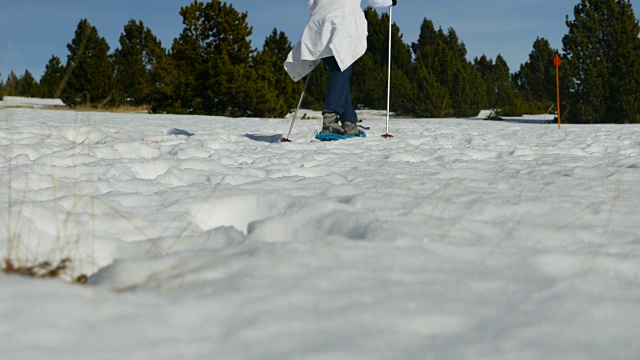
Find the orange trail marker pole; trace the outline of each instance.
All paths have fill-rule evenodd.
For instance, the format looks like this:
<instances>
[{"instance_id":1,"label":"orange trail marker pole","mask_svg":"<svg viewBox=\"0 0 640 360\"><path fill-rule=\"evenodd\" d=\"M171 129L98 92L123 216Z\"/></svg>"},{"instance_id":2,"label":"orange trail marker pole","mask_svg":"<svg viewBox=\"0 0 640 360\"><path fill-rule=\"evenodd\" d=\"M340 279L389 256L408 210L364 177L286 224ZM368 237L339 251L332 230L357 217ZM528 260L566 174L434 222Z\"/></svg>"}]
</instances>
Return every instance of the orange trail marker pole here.
<instances>
[{"instance_id":1,"label":"orange trail marker pole","mask_svg":"<svg viewBox=\"0 0 640 360\"><path fill-rule=\"evenodd\" d=\"M556 67L556 71L557 93L557 99L558 121L558 127L560 130L561 124L561 113L560 109L561 103L560 91L559 72L559 68L562 62L561 58L557 53L556 56L554 60L554 63Z\"/></svg>"}]
</instances>

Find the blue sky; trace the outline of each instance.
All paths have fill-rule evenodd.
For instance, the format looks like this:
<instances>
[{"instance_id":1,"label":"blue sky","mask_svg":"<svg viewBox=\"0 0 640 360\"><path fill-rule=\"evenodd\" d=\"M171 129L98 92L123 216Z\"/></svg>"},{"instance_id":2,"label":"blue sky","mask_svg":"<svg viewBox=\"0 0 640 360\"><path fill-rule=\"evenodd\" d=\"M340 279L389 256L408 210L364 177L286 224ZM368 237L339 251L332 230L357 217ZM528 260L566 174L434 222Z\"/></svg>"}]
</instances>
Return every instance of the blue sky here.
<instances>
[{"instance_id":1,"label":"blue sky","mask_svg":"<svg viewBox=\"0 0 640 360\"><path fill-rule=\"evenodd\" d=\"M20 76L28 68L38 79L51 56L55 55L66 61L67 51L66 46L73 38L75 29L80 19L87 18L109 42L112 50L118 47L118 38L129 19L141 20L161 39L165 48L169 48L174 38L178 36L182 28L179 7L190 4L193 0L0 0L0 74L4 80L12 69ZM561 39L566 34L565 15L573 15L573 8L579 0L405 0L398 0L399 4L394 10L394 20L400 27L406 43L417 41L420 25L425 17L444 28L453 27L467 47L470 59L485 54L493 58L500 53L507 61L513 73L522 63L526 61L536 37L546 37L555 48L561 49ZM266 36L275 28L286 32L292 42L296 42L307 20L308 12L305 0L282 0L274 1L252 0L228 0L237 10L249 12L249 23L255 32L251 39L254 47L261 47ZM633 0L634 9L637 13L640 0Z\"/></svg>"}]
</instances>

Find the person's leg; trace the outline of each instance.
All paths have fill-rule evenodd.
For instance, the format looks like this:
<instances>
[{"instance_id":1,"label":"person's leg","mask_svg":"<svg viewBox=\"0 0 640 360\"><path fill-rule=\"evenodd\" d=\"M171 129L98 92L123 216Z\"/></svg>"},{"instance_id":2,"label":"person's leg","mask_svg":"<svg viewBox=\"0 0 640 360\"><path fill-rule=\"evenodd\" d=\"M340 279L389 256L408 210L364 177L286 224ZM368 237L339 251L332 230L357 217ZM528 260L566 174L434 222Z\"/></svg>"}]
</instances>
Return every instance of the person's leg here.
<instances>
[{"instance_id":1,"label":"person's leg","mask_svg":"<svg viewBox=\"0 0 640 360\"><path fill-rule=\"evenodd\" d=\"M335 113L341 116L345 111L345 99L350 89L350 84L351 68L347 69L343 72L338 65L336 59L332 57L322 59L329 73L328 87L325 99L325 103L323 109L323 113Z\"/></svg>"},{"instance_id":2,"label":"person's leg","mask_svg":"<svg viewBox=\"0 0 640 360\"><path fill-rule=\"evenodd\" d=\"M357 115L352 105L350 80L352 75L352 66L342 71L339 67L334 57L331 57L322 59L329 72L329 81L327 93L323 110L324 119L323 124L323 132L331 132L343 134L352 133L359 136L359 131L357 131ZM350 131L344 131L345 123L350 129ZM339 126L338 119L342 122L342 126Z\"/></svg>"},{"instance_id":3,"label":"person's leg","mask_svg":"<svg viewBox=\"0 0 640 360\"><path fill-rule=\"evenodd\" d=\"M350 84L347 89L347 93L344 100L344 112L340 115L340 119L342 123L342 127L346 134L352 134L356 136L360 136L361 134L359 129L357 125L358 118L355 110L352 105Z\"/></svg>"},{"instance_id":4,"label":"person's leg","mask_svg":"<svg viewBox=\"0 0 640 360\"><path fill-rule=\"evenodd\" d=\"M358 118L354 108L352 104L352 100L351 87L350 80L352 76L352 67L350 67L344 72L348 72L348 77L345 96L343 100L343 111L340 115L340 119L344 125L345 122L350 122L354 123L354 124L358 122Z\"/></svg>"},{"instance_id":5,"label":"person's leg","mask_svg":"<svg viewBox=\"0 0 640 360\"><path fill-rule=\"evenodd\" d=\"M352 74L352 66L345 70L342 74L346 77L345 94L342 100L342 111L339 116L342 126L345 135L350 134L357 136L360 136L361 134L357 126L358 118L354 108L352 104L351 93L351 88L350 81Z\"/></svg>"}]
</instances>

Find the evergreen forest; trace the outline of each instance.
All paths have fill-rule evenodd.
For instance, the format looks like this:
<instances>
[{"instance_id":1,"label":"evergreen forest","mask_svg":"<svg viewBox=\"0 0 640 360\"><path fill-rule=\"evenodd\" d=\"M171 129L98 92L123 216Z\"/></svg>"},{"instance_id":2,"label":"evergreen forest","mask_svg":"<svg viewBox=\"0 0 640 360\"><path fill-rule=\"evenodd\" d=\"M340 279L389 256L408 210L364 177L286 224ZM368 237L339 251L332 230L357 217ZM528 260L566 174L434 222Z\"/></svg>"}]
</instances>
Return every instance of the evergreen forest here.
<instances>
[{"instance_id":1,"label":"evergreen forest","mask_svg":"<svg viewBox=\"0 0 640 360\"><path fill-rule=\"evenodd\" d=\"M0 74L0 96L60 98L71 107L88 106L99 108L124 106L146 106L154 113L217 115L236 117L282 117L297 105L304 82L294 83L285 72L283 64L295 40L275 28L258 49L248 40L252 33L248 13L236 10L231 4L218 0L196 1L180 9L183 28L168 49L142 21L131 20L125 25L114 50L87 19L80 20L70 42L66 60L52 55L39 81L28 70L21 74ZM502 56L468 58L466 47L453 28L436 28L431 20L425 18L421 24L419 37L410 43L406 42L397 23L392 26L392 111L407 117L472 117L483 109L495 109L499 114L516 116L528 113L548 113L556 110L556 69L553 61L557 53L562 59L561 73L562 121L576 123L640 123L640 26L629 0L579 0L571 16L566 17L567 32L562 41L563 49L553 49L547 39L537 38L526 62L517 69L510 69ZM368 51L354 66L352 85L353 102L360 108L386 109L386 97L389 15L367 8L365 14L369 24ZM312 72L303 107L321 109L328 76L322 65Z\"/></svg>"}]
</instances>

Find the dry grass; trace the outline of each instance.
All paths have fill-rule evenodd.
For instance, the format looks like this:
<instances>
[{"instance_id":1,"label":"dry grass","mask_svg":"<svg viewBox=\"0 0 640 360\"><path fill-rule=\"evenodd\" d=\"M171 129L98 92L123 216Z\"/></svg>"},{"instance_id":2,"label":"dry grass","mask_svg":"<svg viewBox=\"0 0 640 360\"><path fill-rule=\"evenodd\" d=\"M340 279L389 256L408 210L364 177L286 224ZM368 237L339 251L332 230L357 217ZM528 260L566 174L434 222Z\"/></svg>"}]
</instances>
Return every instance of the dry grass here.
<instances>
[{"instance_id":1,"label":"dry grass","mask_svg":"<svg viewBox=\"0 0 640 360\"><path fill-rule=\"evenodd\" d=\"M73 108L60 108L66 110L71 110L81 112L96 112L119 113L142 113L146 114L150 113L150 106L142 105L144 106L134 106L126 105L111 107L104 107L100 108L89 106L84 105L80 105Z\"/></svg>"},{"instance_id":2,"label":"dry grass","mask_svg":"<svg viewBox=\"0 0 640 360\"><path fill-rule=\"evenodd\" d=\"M71 259L65 258L55 265L48 261L42 262L31 266L17 265L10 259L5 259L1 270L5 273L37 278L61 278L68 273L72 272L71 269ZM87 275L82 274L72 279L73 283L85 284L88 279Z\"/></svg>"},{"instance_id":3,"label":"dry grass","mask_svg":"<svg viewBox=\"0 0 640 360\"><path fill-rule=\"evenodd\" d=\"M99 108L90 106L82 105L83 106L69 107L44 107L22 106L0 106L0 110L5 109L40 109L53 110L66 111L89 112L116 113L129 113L150 114L150 106L130 106L128 105L112 107L105 107Z\"/></svg>"}]
</instances>

